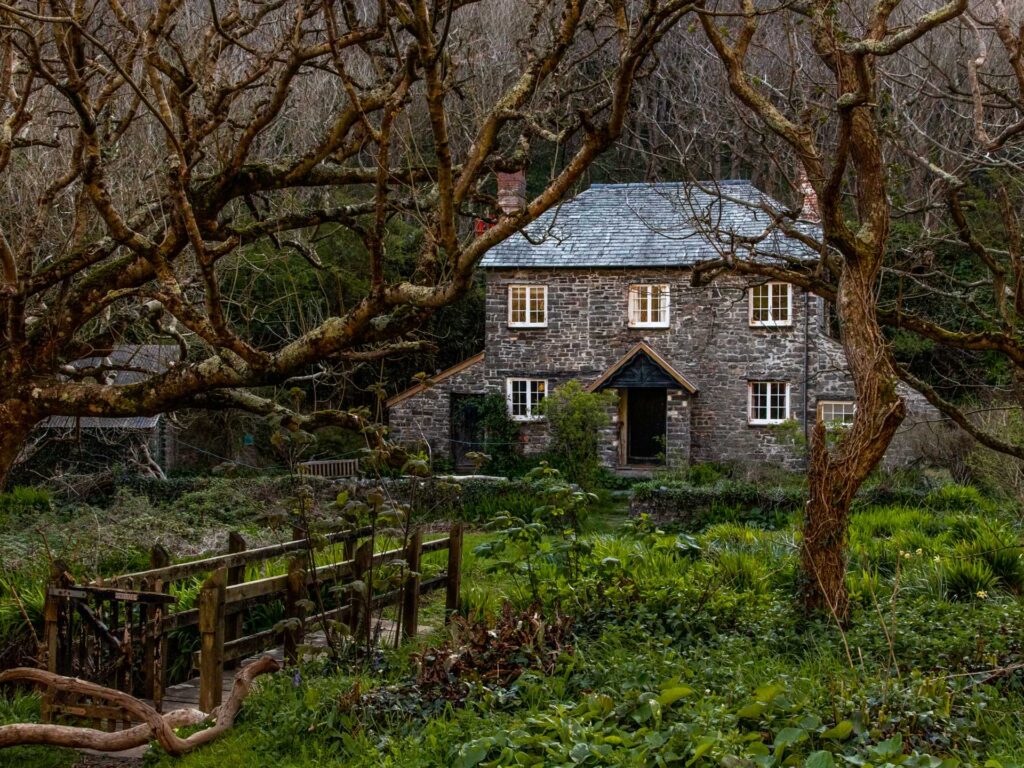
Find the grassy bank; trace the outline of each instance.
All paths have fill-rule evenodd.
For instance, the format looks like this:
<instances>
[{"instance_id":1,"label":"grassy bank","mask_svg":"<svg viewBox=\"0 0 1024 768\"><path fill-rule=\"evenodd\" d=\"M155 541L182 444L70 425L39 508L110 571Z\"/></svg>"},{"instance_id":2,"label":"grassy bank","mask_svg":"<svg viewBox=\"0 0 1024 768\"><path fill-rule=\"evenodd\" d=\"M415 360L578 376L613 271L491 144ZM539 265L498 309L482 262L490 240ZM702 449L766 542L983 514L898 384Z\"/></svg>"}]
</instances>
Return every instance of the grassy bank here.
<instances>
[{"instance_id":1,"label":"grassy bank","mask_svg":"<svg viewBox=\"0 0 1024 768\"><path fill-rule=\"evenodd\" d=\"M193 768L245 766L257 762L283 766L668 765L767 768L778 765L803 765L1010 766L1024 762L1024 736L1017 723L1024 704L1024 679L1021 675L1024 570L1015 519L971 491L953 487L929 507L867 506L857 512L852 523L850 580L855 606L850 629L803 619L791 604L796 574L796 532L791 526L770 532L751 525L718 524L694 536L663 533L642 524L584 538L585 554L572 578L558 562L556 537L546 537L534 562L544 587L532 614L544 623L525 643L482 652L465 626L433 642L442 648L414 657L410 649L383 657L376 670L332 671L319 664L264 682L236 731L209 749L174 764ZM505 598L522 610L535 598L525 573L491 572L506 554L493 557L471 556L466 563L466 609L473 615L490 612ZM421 671L433 654L459 653L460 646L473 649L474 658L441 684ZM512 681L494 682L495 655L526 668ZM553 648L544 638L572 621L567 642Z\"/></svg>"}]
</instances>

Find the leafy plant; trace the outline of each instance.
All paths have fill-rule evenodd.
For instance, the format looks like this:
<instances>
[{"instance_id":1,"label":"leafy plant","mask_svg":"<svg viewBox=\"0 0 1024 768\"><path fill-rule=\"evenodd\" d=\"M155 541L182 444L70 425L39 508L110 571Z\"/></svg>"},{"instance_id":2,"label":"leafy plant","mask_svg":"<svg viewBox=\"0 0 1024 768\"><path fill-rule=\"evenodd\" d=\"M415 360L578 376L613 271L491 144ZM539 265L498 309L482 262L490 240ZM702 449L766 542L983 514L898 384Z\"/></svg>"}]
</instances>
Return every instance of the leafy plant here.
<instances>
[{"instance_id":1,"label":"leafy plant","mask_svg":"<svg viewBox=\"0 0 1024 768\"><path fill-rule=\"evenodd\" d=\"M567 479L587 489L594 488L600 473L601 462L600 451L601 432L611 424L610 412L618 399L613 391L589 392L579 381L571 380L560 386L546 396L541 404L541 411L547 420L550 428L551 442L548 454L553 465L560 469Z\"/></svg>"}]
</instances>

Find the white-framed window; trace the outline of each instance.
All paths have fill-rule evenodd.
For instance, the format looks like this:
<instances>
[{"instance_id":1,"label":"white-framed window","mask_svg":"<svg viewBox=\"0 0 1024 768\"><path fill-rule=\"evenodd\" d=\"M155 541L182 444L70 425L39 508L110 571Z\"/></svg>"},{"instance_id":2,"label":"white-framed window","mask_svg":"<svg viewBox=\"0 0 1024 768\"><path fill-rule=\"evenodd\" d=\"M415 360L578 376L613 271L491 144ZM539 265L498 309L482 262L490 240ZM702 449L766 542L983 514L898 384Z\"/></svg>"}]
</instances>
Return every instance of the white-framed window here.
<instances>
[{"instance_id":1,"label":"white-framed window","mask_svg":"<svg viewBox=\"0 0 1024 768\"><path fill-rule=\"evenodd\" d=\"M788 382L772 381L750 381L748 385L748 423L753 424L778 424L787 420L789 412L789 386Z\"/></svg>"},{"instance_id":2,"label":"white-framed window","mask_svg":"<svg viewBox=\"0 0 1024 768\"><path fill-rule=\"evenodd\" d=\"M666 284L636 284L629 287L628 318L630 327L669 327L670 286Z\"/></svg>"},{"instance_id":3,"label":"white-framed window","mask_svg":"<svg viewBox=\"0 0 1024 768\"><path fill-rule=\"evenodd\" d=\"M510 285L508 295L508 325L512 327L545 327L547 323L547 286L539 285Z\"/></svg>"},{"instance_id":4,"label":"white-framed window","mask_svg":"<svg viewBox=\"0 0 1024 768\"><path fill-rule=\"evenodd\" d=\"M792 285L784 282L769 282L749 287L749 322L751 326L792 326Z\"/></svg>"},{"instance_id":5,"label":"white-framed window","mask_svg":"<svg viewBox=\"0 0 1024 768\"><path fill-rule=\"evenodd\" d=\"M825 423L827 429L842 429L847 428L852 424L856 410L855 401L819 401L817 407L818 419Z\"/></svg>"},{"instance_id":6,"label":"white-framed window","mask_svg":"<svg viewBox=\"0 0 1024 768\"><path fill-rule=\"evenodd\" d=\"M547 381L543 379L511 378L507 380L507 399L510 416L515 420L532 420L540 418L539 406L547 394Z\"/></svg>"}]
</instances>

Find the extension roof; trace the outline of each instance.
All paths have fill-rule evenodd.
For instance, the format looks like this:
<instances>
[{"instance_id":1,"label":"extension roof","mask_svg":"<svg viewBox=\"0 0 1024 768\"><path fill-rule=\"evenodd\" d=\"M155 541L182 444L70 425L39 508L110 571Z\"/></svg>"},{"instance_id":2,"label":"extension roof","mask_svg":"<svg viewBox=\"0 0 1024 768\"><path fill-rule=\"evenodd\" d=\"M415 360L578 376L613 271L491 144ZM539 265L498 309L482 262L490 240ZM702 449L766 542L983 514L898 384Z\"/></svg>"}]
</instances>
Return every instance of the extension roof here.
<instances>
[{"instance_id":1,"label":"extension roof","mask_svg":"<svg viewBox=\"0 0 1024 768\"><path fill-rule=\"evenodd\" d=\"M418 383L388 399L385 403L386 407L390 408L444 380L484 360L484 352L482 351L428 378L424 382Z\"/></svg>"},{"instance_id":2,"label":"extension roof","mask_svg":"<svg viewBox=\"0 0 1024 768\"><path fill-rule=\"evenodd\" d=\"M78 370L90 368L103 367L112 384L123 386L143 381L154 375L165 372L180 359L179 347L171 345L144 345L120 344L114 346L107 355L82 358L74 361L71 366ZM119 417L95 417L51 416L38 426L49 429L73 429L77 427L86 430L150 430L159 422L159 415L147 416Z\"/></svg>"},{"instance_id":3,"label":"extension roof","mask_svg":"<svg viewBox=\"0 0 1024 768\"><path fill-rule=\"evenodd\" d=\"M691 267L703 261L716 259L731 248L735 238L757 238L770 228L771 218L759 205L781 212L786 208L743 179L712 182L691 182L595 184L575 197L551 209L526 228L527 236L519 232L491 249L480 262L482 268ZM756 254L762 258L817 259L816 252L775 228L757 245ZM816 225L800 223L809 232L816 231Z\"/></svg>"}]
</instances>

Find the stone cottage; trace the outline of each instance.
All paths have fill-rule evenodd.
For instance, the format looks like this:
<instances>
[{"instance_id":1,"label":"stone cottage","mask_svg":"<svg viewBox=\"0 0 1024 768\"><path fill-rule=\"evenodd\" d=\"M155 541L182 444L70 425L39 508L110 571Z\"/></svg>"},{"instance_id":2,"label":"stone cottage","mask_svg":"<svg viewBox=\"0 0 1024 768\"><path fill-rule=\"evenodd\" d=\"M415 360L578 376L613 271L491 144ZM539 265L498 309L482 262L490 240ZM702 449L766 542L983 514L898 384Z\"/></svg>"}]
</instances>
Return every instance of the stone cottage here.
<instances>
[{"instance_id":1,"label":"stone cottage","mask_svg":"<svg viewBox=\"0 0 1024 768\"><path fill-rule=\"evenodd\" d=\"M619 468L680 465L693 461L767 461L795 467L801 463L800 439L817 418L838 429L854 418L854 392L840 345L829 334L828 306L822 299L791 284L724 273L695 286L694 268L738 247L754 247L757 259L815 259L815 253L772 228L760 204L781 208L745 180L706 184L596 184L490 251L481 263L486 283L486 334L484 351L388 400L390 432L400 442L426 444L432 455L460 462L477 439L464 404L489 392L504 394L511 417L519 424L523 452L542 452L549 436L538 406L547 394L568 380L578 380L591 390L614 390L618 396L602 446L605 464ZM937 416L920 398L906 391L910 413L890 454L890 461L908 460L913 454L915 440ZM524 201L522 178L502 176L500 200L507 210ZM806 221L798 226L814 227L814 199L805 200Z\"/></svg>"}]
</instances>

